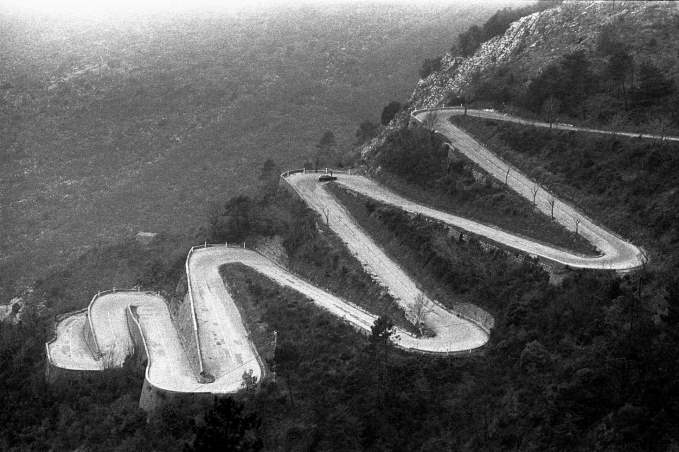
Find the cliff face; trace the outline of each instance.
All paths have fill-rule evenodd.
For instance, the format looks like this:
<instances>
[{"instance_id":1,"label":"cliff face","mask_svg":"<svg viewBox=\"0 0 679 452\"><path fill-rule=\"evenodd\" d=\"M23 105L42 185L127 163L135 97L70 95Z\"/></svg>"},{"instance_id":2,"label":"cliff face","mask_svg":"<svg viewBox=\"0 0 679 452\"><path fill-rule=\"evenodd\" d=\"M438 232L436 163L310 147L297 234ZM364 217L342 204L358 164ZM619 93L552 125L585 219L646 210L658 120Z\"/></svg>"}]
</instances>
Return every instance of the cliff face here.
<instances>
[{"instance_id":1,"label":"cliff face","mask_svg":"<svg viewBox=\"0 0 679 452\"><path fill-rule=\"evenodd\" d=\"M560 6L524 17L513 23L505 33L486 42L469 58L454 57L449 54L443 55L442 69L419 81L410 99L411 108L439 106L448 94L459 94L476 74L482 77L484 73L499 66L504 66L512 73L518 86L524 85L547 65L565 55L579 50L592 51L596 49L600 33L605 29L615 39L624 43L637 61L650 60L668 73L676 74L679 69L676 41L679 36L679 5L673 2L588 2L575 1L564 3Z\"/></svg>"}]
</instances>

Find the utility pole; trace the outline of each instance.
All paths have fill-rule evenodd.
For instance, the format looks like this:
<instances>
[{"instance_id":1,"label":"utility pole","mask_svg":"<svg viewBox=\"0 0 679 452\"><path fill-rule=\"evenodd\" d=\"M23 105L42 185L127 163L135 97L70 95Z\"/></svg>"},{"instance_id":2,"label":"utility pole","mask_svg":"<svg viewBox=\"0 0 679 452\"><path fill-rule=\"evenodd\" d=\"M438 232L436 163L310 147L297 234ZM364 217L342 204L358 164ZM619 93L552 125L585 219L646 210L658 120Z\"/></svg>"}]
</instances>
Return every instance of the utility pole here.
<instances>
[{"instance_id":1,"label":"utility pole","mask_svg":"<svg viewBox=\"0 0 679 452\"><path fill-rule=\"evenodd\" d=\"M274 330L273 335L273 349L272 364L273 382L275 385L276 381L276 363L275 358L277 343L277 334L278 334L277 330Z\"/></svg>"}]
</instances>

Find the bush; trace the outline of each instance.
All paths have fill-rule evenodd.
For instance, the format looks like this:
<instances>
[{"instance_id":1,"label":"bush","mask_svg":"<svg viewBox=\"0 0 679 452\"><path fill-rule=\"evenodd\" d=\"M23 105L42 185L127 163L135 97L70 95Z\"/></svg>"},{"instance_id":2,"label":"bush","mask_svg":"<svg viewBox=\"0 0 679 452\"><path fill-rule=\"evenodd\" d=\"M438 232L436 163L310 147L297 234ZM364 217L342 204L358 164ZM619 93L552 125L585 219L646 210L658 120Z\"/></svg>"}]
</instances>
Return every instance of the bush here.
<instances>
[{"instance_id":1,"label":"bush","mask_svg":"<svg viewBox=\"0 0 679 452\"><path fill-rule=\"evenodd\" d=\"M384 108L381 115L381 121L382 125L386 125L394 118L397 113L401 110L402 106L398 101L392 101L386 106Z\"/></svg>"},{"instance_id":2,"label":"bush","mask_svg":"<svg viewBox=\"0 0 679 452\"><path fill-rule=\"evenodd\" d=\"M421 127L414 128L402 128L388 136L384 143L377 150L377 163L385 169L404 178L409 181L420 181L437 178L443 175L445 168L446 151L443 147L443 141L439 136Z\"/></svg>"},{"instance_id":3,"label":"bush","mask_svg":"<svg viewBox=\"0 0 679 452\"><path fill-rule=\"evenodd\" d=\"M439 56L435 58L429 59L425 59L421 68L419 72L421 80L427 77L432 73L440 70L442 66L442 57Z\"/></svg>"},{"instance_id":4,"label":"bush","mask_svg":"<svg viewBox=\"0 0 679 452\"><path fill-rule=\"evenodd\" d=\"M504 34L512 23L525 16L537 12L556 6L561 1L542 1L534 5L521 8L504 8L498 11L492 16L480 27L476 25L471 26L468 30L458 35L458 41L456 46L451 49L451 53L458 53L464 57L469 57L479 48L482 43L496 36Z\"/></svg>"}]
</instances>

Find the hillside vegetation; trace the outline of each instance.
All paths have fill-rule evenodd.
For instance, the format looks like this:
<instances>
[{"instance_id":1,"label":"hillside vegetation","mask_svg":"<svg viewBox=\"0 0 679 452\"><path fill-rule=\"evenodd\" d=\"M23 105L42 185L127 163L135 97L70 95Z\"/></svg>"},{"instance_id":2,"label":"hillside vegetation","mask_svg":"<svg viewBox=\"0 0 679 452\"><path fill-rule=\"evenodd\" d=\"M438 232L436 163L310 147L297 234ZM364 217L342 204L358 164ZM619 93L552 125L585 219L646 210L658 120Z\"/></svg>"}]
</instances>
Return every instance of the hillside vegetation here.
<instances>
[{"instance_id":1,"label":"hillside vegetation","mask_svg":"<svg viewBox=\"0 0 679 452\"><path fill-rule=\"evenodd\" d=\"M539 182L580 207L586 212L606 225L654 251L657 257L677 259L676 247L679 242L678 188L675 176L679 170L679 147L676 143L582 133L567 132L454 115L451 120L482 140L491 149Z\"/></svg>"},{"instance_id":2,"label":"hillside vegetation","mask_svg":"<svg viewBox=\"0 0 679 452\"><path fill-rule=\"evenodd\" d=\"M239 303L256 308L258 332L264 343L278 331L278 347L274 358L267 345L265 353L277 372L277 384L265 383L260 392L240 394L235 405L207 413L202 407L170 406L147 424L128 389L140 387L132 367L78 385L44 386L41 373L43 351L40 320L27 314L24 323L3 327L2 355L10 358L2 373L2 425L6 448L39 448L46 443L71 448L91 446L109 450L130 450L144 444L167 450L191 449L201 444L225 444L227 432L218 424L228 418L239 428L228 440L250 445L249 450L276 450L281 444L292 449L317 448L334 450L455 449L587 450L602 449L663 450L678 442L678 413L665 402L677 398L676 373L677 352L676 317L678 286L656 270L620 279L608 273L577 272L567 275L560 286L550 286L548 275L538 266L471 243L459 243L439 225L420 219L413 220L401 212L356 198L348 204L365 229L382 231L375 238L434 294L481 304L493 313L497 322L484 355L453 359L405 353L386 346L377 330L367 339L291 290L280 288L247 268L228 272ZM270 197L251 212L287 209L278 197ZM294 237L305 233L293 214L280 224ZM332 280L343 271L327 262L315 270ZM90 264L115 261L118 250L101 251ZM316 247L292 239L286 247L291 254ZM669 309L661 316L651 310L660 293ZM173 266L158 270L158 281L174 272ZM331 240L322 252L331 255L339 252ZM315 215L308 219L318 225L324 220Z\"/></svg>"},{"instance_id":3,"label":"hillside vegetation","mask_svg":"<svg viewBox=\"0 0 679 452\"><path fill-rule=\"evenodd\" d=\"M595 254L595 249L579 235L574 234L536 209L530 202L487 174L459 153L449 156L448 148L444 147L442 137L420 126L392 130L370 156L369 164L373 171L375 178L397 192L420 203L483 222L529 238L584 253Z\"/></svg>"},{"instance_id":4,"label":"hillside vegetation","mask_svg":"<svg viewBox=\"0 0 679 452\"><path fill-rule=\"evenodd\" d=\"M357 124L364 119L377 120L381 106L395 98L404 98L415 80L419 62L412 55L436 53L448 46L450 36L492 13L496 3L483 8L456 8L373 5L318 8L310 6L266 11L249 15L160 15L121 22L35 15L26 17L0 8L0 147L0 223L0 301L22 292L52 264L77 257L95 244L113 243L140 230L180 234L201 224L210 201L255 189L260 162L271 155L286 169L316 159L318 141L329 131L334 137L332 165L349 151Z\"/></svg>"},{"instance_id":5,"label":"hillside vegetation","mask_svg":"<svg viewBox=\"0 0 679 452\"><path fill-rule=\"evenodd\" d=\"M215 143L212 155L187 153L183 143L226 138L226 129L265 130L274 120L242 100L235 100L247 114L261 112L262 117L244 116L206 126L181 136L172 154L161 154L160 163L182 154L176 173L158 166L158 199L169 198L153 208L185 230L183 235L164 234L148 247L129 240L117 245L97 245L78 260L67 261L41 278L19 323L0 327L0 449L195 450L495 450L662 451L679 449L679 258L675 201L676 145L534 128L460 117L454 121L528 174L590 213L593 218L650 250L650 265L628 275L591 271L568 271L557 285L535 261L460 239L443 226L336 188L332 189L363 228L436 298L447 304L472 302L492 312L496 322L484 352L460 359L408 353L392 348L388 339L400 315L318 216L289 195L277 192L277 164L232 151L243 164L234 168L233 180L250 170L252 191L234 197L225 181L225 162ZM177 290L187 244L205 240L275 244L281 258L302 275L382 315L366 338L298 294L238 265L224 276L248 320L257 325L257 339L276 378L209 407L169 405L148 422L137 406L141 375L130 365L78 383L47 386L43 379L44 345L54 312L86 304L100 273L105 284L133 284L169 293ZM496 208L519 227L546 231L560 240L547 219L536 219L521 203L463 159L448 162L435 136L420 127L399 128L412 107L442 102L453 87L471 86L465 77L493 57L526 69L523 80L537 80L541 69L553 64L566 74L571 55L582 55L599 74L591 49L578 54L578 46L595 46L599 36L588 33L608 14L613 22L621 19L631 44L644 41L657 29L656 43L667 53L674 18L658 5L583 3L573 1L510 25L507 34L531 38L511 42L498 34L467 60L443 58L439 69L420 82L410 103L387 111L394 117L364 151L368 170L378 175L392 172L411 192L482 214ZM166 211L173 195L191 205L199 197L214 201L204 214L194 216L195 230L184 223L186 204ZM112 178L105 187L120 202L118 213L133 212L143 190L126 193ZM336 146L323 125L306 144L313 152L326 152ZM11 157L21 188L28 190L41 171L22 173L27 157ZM669 111L668 97L642 106L629 97L629 111ZM35 225L9 216L12 241ZM582 100L570 104L577 117L595 91L587 91ZM206 187L211 172L222 172L217 187ZM376 132L366 124L358 138L369 140ZM107 228L83 214L89 228ZM278 340L275 355L268 340L276 331ZM301 115L319 112L302 102ZM278 164L286 167L288 155L281 152ZM113 209L102 197L100 210ZM177 117L173 127L180 127L186 118ZM189 186L184 171L195 176ZM45 232L55 242L62 235Z\"/></svg>"},{"instance_id":6,"label":"hillside vegetation","mask_svg":"<svg viewBox=\"0 0 679 452\"><path fill-rule=\"evenodd\" d=\"M495 35L479 46L473 45L473 53L456 51L443 55L438 69L419 82L410 100L411 107L472 103L487 105L551 121L557 118L561 120L636 130L678 130L679 118L676 110L678 57L675 50L679 14L673 2L565 2L560 5L522 17L510 25L501 34L489 33L483 36ZM502 30L506 26L494 27L495 20L489 20L482 28ZM521 11L507 12L504 17L518 16ZM474 35L473 27L461 36ZM542 6L555 6L546 1Z\"/></svg>"}]
</instances>

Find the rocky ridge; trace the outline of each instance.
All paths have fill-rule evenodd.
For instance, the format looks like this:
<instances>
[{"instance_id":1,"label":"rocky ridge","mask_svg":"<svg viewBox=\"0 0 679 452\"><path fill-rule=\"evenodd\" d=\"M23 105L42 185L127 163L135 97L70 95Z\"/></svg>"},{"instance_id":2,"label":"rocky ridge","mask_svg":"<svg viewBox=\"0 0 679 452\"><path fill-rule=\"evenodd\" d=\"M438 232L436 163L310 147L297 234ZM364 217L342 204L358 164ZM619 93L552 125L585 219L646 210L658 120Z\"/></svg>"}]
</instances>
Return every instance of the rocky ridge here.
<instances>
[{"instance_id":1,"label":"rocky ridge","mask_svg":"<svg viewBox=\"0 0 679 452\"><path fill-rule=\"evenodd\" d=\"M679 5L674 2L611 2L599 1L593 2L567 1L558 6L523 17L510 25L506 32L483 43L473 56L464 58L447 53L443 55L441 69L418 81L405 109L398 114L382 131L379 135L361 148L363 160L370 161L373 153L393 130L408 124L410 112L416 109L442 106L449 95L461 96L474 77L482 77L501 66L512 73L517 89L522 89L549 64L570 53L581 50L595 55L600 34L606 29L616 41L624 42L630 54L638 61L651 61L668 74L679 74L679 53L676 48L676 41L679 37ZM371 168L371 172L379 169Z\"/></svg>"},{"instance_id":2,"label":"rocky ridge","mask_svg":"<svg viewBox=\"0 0 679 452\"><path fill-rule=\"evenodd\" d=\"M557 7L523 17L511 25L505 34L488 40L469 58L456 57L448 53L442 58L442 69L419 81L410 99L410 105L412 109L438 106L449 93L458 94L468 86L472 78L477 74L482 77L486 71L507 63L519 84L524 84L539 73L544 67L565 55L580 50L595 51L600 33L607 27L611 27L624 43L630 47L630 52L641 59L654 59L659 55L673 54L675 58L663 59L664 69L670 72L677 67L676 52L668 52L675 41L669 31L679 23L679 9L674 2L590 2L568 1Z\"/></svg>"}]
</instances>

